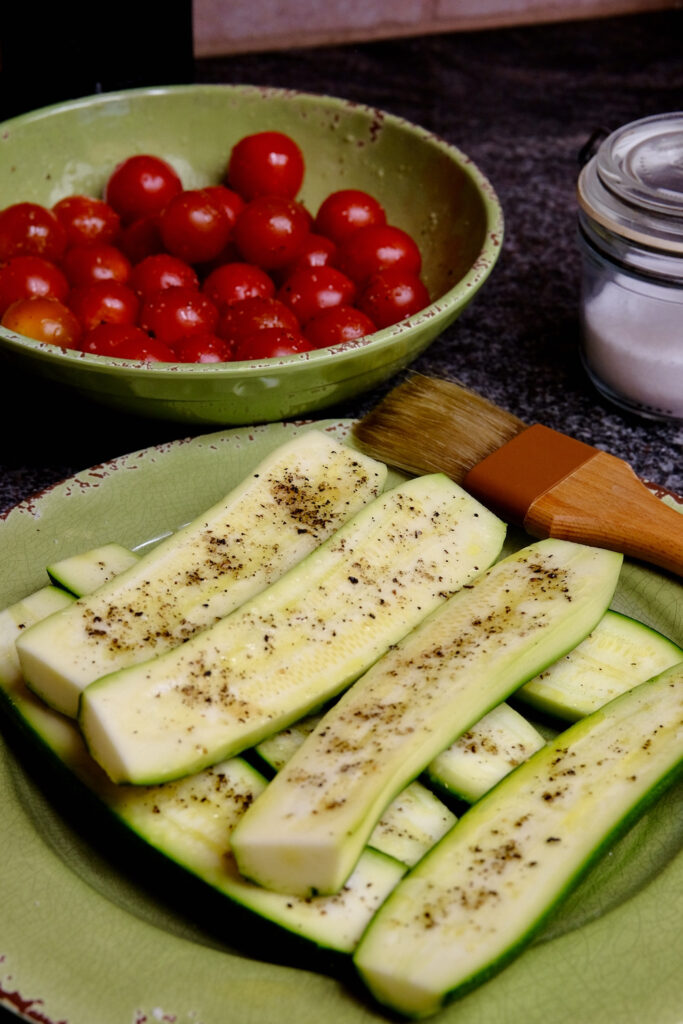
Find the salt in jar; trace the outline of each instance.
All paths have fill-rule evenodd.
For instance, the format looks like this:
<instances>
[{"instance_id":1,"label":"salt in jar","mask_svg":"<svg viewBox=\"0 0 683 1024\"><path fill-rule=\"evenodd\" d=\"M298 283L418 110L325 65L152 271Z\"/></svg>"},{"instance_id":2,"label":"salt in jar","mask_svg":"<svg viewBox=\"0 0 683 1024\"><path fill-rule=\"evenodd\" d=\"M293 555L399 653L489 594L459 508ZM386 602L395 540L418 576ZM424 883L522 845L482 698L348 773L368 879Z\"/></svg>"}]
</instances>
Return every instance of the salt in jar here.
<instances>
[{"instance_id":1,"label":"salt in jar","mask_svg":"<svg viewBox=\"0 0 683 1024\"><path fill-rule=\"evenodd\" d=\"M653 116L628 124L608 136L581 172L578 183L579 233L583 267L580 312L582 333L581 356L588 375L600 393L624 409L654 419L683 419L683 112Z\"/></svg>"}]
</instances>

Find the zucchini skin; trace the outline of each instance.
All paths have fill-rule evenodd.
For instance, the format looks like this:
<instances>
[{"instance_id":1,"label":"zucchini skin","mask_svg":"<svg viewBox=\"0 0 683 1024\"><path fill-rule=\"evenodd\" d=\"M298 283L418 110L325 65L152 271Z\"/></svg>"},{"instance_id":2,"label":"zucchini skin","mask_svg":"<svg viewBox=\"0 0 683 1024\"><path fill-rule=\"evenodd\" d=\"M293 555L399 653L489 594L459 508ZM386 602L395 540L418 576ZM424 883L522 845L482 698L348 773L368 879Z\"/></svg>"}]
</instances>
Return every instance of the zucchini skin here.
<instances>
[{"instance_id":1,"label":"zucchini skin","mask_svg":"<svg viewBox=\"0 0 683 1024\"><path fill-rule=\"evenodd\" d=\"M156 545L127 569L69 608L44 620L23 634L16 647L27 684L56 710L76 717L81 691L95 679L167 651L215 623L275 581L381 492L386 480L387 467L356 452L318 431L311 431L289 440L272 452L224 498Z\"/></svg>"},{"instance_id":2,"label":"zucchini skin","mask_svg":"<svg viewBox=\"0 0 683 1024\"><path fill-rule=\"evenodd\" d=\"M578 643L602 616L614 592L622 561L620 554L563 541L543 539L497 563L473 583L455 594L382 658L334 705L240 822L233 837L233 847L241 872L267 888L304 895L311 892L332 893L343 884L387 804L443 749L548 663Z\"/></svg>"},{"instance_id":3,"label":"zucchini skin","mask_svg":"<svg viewBox=\"0 0 683 1024\"><path fill-rule=\"evenodd\" d=\"M506 526L445 476L436 474L408 481L388 491L360 511L323 544L273 584L214 625L165 654L95 680L81 695L79 722L90 751L114 781L147 784L170 781L242 752L340 693L455 590L477 577L499 555Z\"/></svg>"},{"instance_id":4,"label":"zucchini skin","mask_svg":"<svg viewBox=\"0 0 683 1024\"><path fill-rule=\"evenodd\" d=\"M682 662L619 697L572 726L518 768L464 814L453 829L400 884L370 924L353 957L360 975L377 1001L407 1017L422 1019L491 978L517 956L595 863L669 786L683 775L683 666ZM478 931L487 934L487 948L471 954L460 937L466 931L475 947ZM425 982L425 975L440 954L447 962L439 976ZM553 865L549 871L528 858L539 848ZM596 773L572 800L572 785L591 770ZM528 840L535 808L539 808L540 832ZM410 948L411 968L401 950L402 937ZM563 856L561 850L573 843L576 849Z\"/></svg>"},{"instance_id":5,"label":"zucchini skin","mask_svg":"<svg viewBox=\"0 0 683 1024\"><path fill-rule=\"evenodd\" d=\"M0 679L0 714L8 740L36 782L79 834L86 831L89 839L106 857L113 857L128 874L153 889L156 898L197 919L198 907L201 926L256 956L277 961L310 968L312 956L320 970L348 971L346 963L370 915L372 904L365 896L374 886L380 903L406 870L405 865L380 852L369 850L353 895L357 916L339 920L335 932L326 919L335 911L335 901L283 899L270 892L263 893L236 874L230 854L229 827L267 782L250 764L238 757L193 779L151 787L115 786L90 757L73 721L48 708L18 680ZM224 797L212 780L218 777L235 778L244 791L227 810L225 837L217 838L216 818ZM229 913L227 920L215 900L224 901ZM182 824L189 808L193 816L188 828ZM220 800L212 806L214 792Z\"/></svg>"},{"instance_id":6,"label":"zucchini skin","mask_svg":"<svg viewBox=\"0 0 683 1024\"><path fill-rule=\"evenodd\" d=\"M518 690L514 698L524 705L564 721L577 721L620 694L683 660L683 649L657 631L630 617L609 609L589 636L564 658L557 661Z\"/></svg>"}]
</instances>

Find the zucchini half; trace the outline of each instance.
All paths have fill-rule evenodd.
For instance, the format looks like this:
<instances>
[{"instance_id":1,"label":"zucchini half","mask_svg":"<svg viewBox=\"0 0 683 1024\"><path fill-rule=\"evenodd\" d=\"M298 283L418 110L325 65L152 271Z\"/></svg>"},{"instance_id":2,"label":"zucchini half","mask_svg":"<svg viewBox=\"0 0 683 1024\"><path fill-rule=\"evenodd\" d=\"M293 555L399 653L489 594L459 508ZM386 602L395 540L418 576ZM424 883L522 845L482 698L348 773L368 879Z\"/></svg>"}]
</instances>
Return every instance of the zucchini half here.
<instances>
[{"instance_id":1,"label":"zucchini half","mask_svg":"<svg viewBox=\"0 0 683 1024\"><path fill-rule=\"evenodd\" d=\"M81 697L79 721L90 751L113 781L147 784L179 778L237 754L316 708L351 684L367 668L455 590L478 576L497 557L504 539L506 525L442 474L412 479L384 493L360 511L323 544L272 585L219 622L165 654L103 677L87 687Z\"/></svg>"},{"instance_id":2,"label":"zucchini half","mask_svg":"<svg viewBox=\"0 0 683 1024\"><path fill-rule=\"evenodd\" d=\"M350 954L371 917L406 870L406 865L380 852L368 849L343 892L334 897L300 900L266 891L239 876L230 849L230 834L241 815L267 784L262 775L239 757L177 782L148 787L114 785L90 756L74 721L50 708L24 685L13 644L24 628L74 599L61 590L50 585L0 613L0 701L8 710L11 724L30 738L33 761L45 765L45 758L35 758L35 748L47 754L51 780L56 762L97 797L127 831L123 835L135 834L150 847L251 914L261 923L299 937L310 951L312 946L338 954ZM70 810L79 798L78 785L70 794Z\"/></svg>"},{"instance_id":3,"label":"zucchini half","mask_svg":"<svg viewBox=\"0 0 683 1024\"><path fill-rule=\"evenodd\" d=\"M443 749L543 667L575 646L595 626L611 601L622 563L621 554L560 540L542 540L500 561L468 587L459 591L377 662L329 711L239 823L233 838L233 849L241 872L265 887L300 894L337 892L349 875L385 807Z\"/></svg>"},{"instance_id":4,"label":"zucchini half","mask_svg":"<svg viewBox=\"0 0 683 1024\"><path fill-rule=\"evenodd\" d=\"M403 880L372 921L355 954L355 964L366 985L379 1002L411 1018L425 1018L495 974L517 955L592 864L669 784L673 783L683 768L683 662L631 690L569 728L512 773L464 814L448 835Z\"/></svg>"},{"instance_id":5,"label":"zucchini half","mask_svg":"<svg viewBox=\"0 0 683 1024\"><path fill-rule=\"evenodd\" d=\"M26 684L57 710L76 716L81 690L96 678L174 647L224 616L268 586L320 544L384 488L388 468L357 453L320 431L309 431L279 446L222 500L157 545L125 570L73 605L24 632L17 646ZM51 571L60 576L59 565Z\"/></svg>"}]
</instances>

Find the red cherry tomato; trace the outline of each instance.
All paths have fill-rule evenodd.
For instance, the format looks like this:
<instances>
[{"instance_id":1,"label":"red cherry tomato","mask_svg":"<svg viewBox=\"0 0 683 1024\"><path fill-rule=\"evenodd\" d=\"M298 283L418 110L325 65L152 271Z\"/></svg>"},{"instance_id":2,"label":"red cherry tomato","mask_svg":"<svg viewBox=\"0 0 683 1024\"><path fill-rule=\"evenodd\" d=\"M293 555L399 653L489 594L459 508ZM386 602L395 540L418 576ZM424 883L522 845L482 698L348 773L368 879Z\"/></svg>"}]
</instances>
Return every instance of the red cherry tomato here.
<instances>
[{"instance_id":1,"label":"red cherry tomato","mask_svg":"<svg viewBox=\"0 0 683 1024\"><path fill-rule=\"evenodd\" d=\"M176 287L163 290L147 298L140 312L139 325L150 334L171 347L188 335L214 331L218 321L218 311L214 304L203 294L194 288L182 287Z\"/></svg>"},{"instance_id":2,"label":"red cherry tomato","mask_svg":"<svg viewBox=\"0 0 683 1024\"><path fill-rule=\"evenodd\" d=\"M192 264L205 262L213 259L221 253L227 244L232 232L232 226L224 209L206 190L186 190L172 198L159 217L159 229L165 248L172 254Z\"/></svg>"},{"instance_id":3,"label":"red cherry tomato","mask_svg":"<svg viewBox=\"0 0 683 1024\"><path fill-rule=\"evenodd\" d=\"M136 293L144 299L162 290L172 287L180 287L199 288L199 280L196 272L192 266L179 258L165 253L159 253L145 257L132 270L130 281L130 285Z\"/></svg>"},{"instance_id":4,"label":"red cherry tomato","mask_svg":"<svg viewBox=\"0 0 683 1024\"><path fill-rule=\"evenodd\" d=\"M117 240L117 244L120 249L134 265L148 256L164 252L164 245L159 231L158 216L140 218L122 229Z\"/></svg>"},{"instance_id":5,"label":"red cherry tomato","mask_svg":"<svg viewBox=\"0 0 683 1024\"><path fill-rule=\"evenodd\" d=\"M130 338L121 342L111 354L117 358L137 361L170 363L177 362L177 357L171 348L159 340L143 333L143 339Z\"/></svg>"},{"instance_id":6,"label":"red cherry tomato","mask_svg":"<svg viewBox=\"0 0 683 1024\"><path fill-rule=\"evenodd\" d=\"M227 362L231 359L229 345L212 332L205 332L183 338L175 346L176 356L179 362L200 363L208 363Z\"/></svg>"},{"instance_id":7,"label":"red cherry tomato","mask_svg":"<svg viewBox=\"0 0 683 1024\"><path fill-rule=\"evenodd\" d=\"M398 267L419 276L421 268L421 257L418 247L409 234L398 227L387 225L372 225L357 230L338 248L337 267L359 285L364 283L374 274L391 267Z\"/></svg>"},{"instance_id":8,"label":"red cherry tomato","mask_svg":"<svg viewBox=\"0 0 683 1024\"><path fill-rule=\"evenodd\" d=\"M300 323L304 324L323 310L335 306L353 304L356 293L356 286L348 277L332 267L307 268L297 271L291 275L277 293L277 298L288 306L295 314Z\"/></svg>"},{"instance_id":9,"label":"red cherry tomato","mask_svg":"<svg viewBox=\"0 0 683 1024\"><path fill-rule=\"evenodd\" d=\"M244 199L249 200L261 195L275 195L294 199L300 188L303 180L305 168L303 155L299 147L288 135L275 131L265 131L244 137L235 144L230 155L226 178L229 186L240 194Z\"/></svg>"},{"instance_id":10,"label":"red cherry tomato","mask_svg":"<svg viewBox=\"0 0 683 1024\"><path fill-rule=\"evenodd\" d=\"M104 199L119 215L124 223L128 224L137 219L159 213L173 197L182 191L182 181L175 171L165 160L153 155L142 154L130 157L118 164L110 176L105 187Z\"/></svg>"},{"instance_id":11,"label":"red cherry tomato","mask_svg":"<svg viewBox=\"0 0 683 1024\"><path fill-rule=\"evenodd\" d=\"M260 297L271 298L275 293L275 285L271 277L262 269L251 264L239 262L225 263L215 269L206 277L201 289L221 311L228 306L248 298Z\"/></svg>"},{"instance_id":12,"label":"red cherry tomato","mask_svg":"<svg viewBox=\"0 0 683 1024\"><path fill-rule=\"evenodd\" d=\"M66 230L69 245L89 244L95 242L112 243L120 231L120 217L108 204L99 199L84 195L72 195L64 198L53 206L52 211Z\"/></svg>"},{"instance_id":13,"label":"red cherry tomato","mask_svg":"<svg viewBox=\"0 0 683 1024\"><path fill-rule=\"evenodd\" d=\"M233 228L239 214L245 206L245 201L238 193L222 185L206 186L203 191L207 193L215 203L223 209L229 222L231 229Z\"/></svg>"},{"instance_id":14,"label":"red cherry tomato","mask_svg":"<svg viewBox=\"0 0 683 1024\"><path fill-rule=\"evenodd\" d=\"M57 263L63 254L67 243L67 232L54 214L46 208L33 202L20 202L7 207L0 212L0 263L15 256L24 255L36 255Z\"/></svg>"},{"instance_id":15,"label":"red cherry tomato","mask_svg":"<svg viewBox=\"0 0 683 1024\"><path fill-rule=\"evenodd\" d=\"M79 245L68 248L62 260L61 265L71 286L87 285L97 281L112 280L125 284L129 281L132 269L130 261L117 247L106 243L93 243L88 245Z\"/></svg>"},{"instance_id":16,"label":"red cherry tomato","mask_svg":"<svg viewBox=\"0 0 683 1024\"><path fill-rule=\"evenodd\" d=\"M68 349L77 348L82 334L81 325L70 309L57 299L36 296L25 299L21 299L11 305L5 312L2 318L2 325L9 330L38 341L46 342Z\"/></svg>"},{"instance_id":17,"label":"red cherry tomato","mask_svg":"<svg viewBox=\"0 0 683 1024\"><path fill-rule=\"evenodd\" d=\"M303 245L308 233L309 219L304 209L294 201L276 196L269 195L259 197L246 204L235 225L233 239L244 260L268 270L284 267L295 259Z\"/></svg>"},{"instance_id":18,"label":"red cherry tomato","mask_svg":"<svg viewBox=\"0 0 683 1024\"><path fill-rule=\"evenodd\" d=\"M337 246L332 240L321 235L309 232L306 237L296 257L291 264L287 265L278 272L279 279L284 281L296 271L309 267L311 268L334 265L337 250Z\"/></svg>"},{"instance_id":19,"label":"red cherry tomato","mask_svg":"<svg viewBox=\"0 0 683 1024\"><path fill-rule=\"evenodd\" d=\"M79 346L80 350L87 353L108 356L115 355L116 348L124 342L143 344L150 339L142 329L137 326L129 324L103 323L90 330L83 338Z\"/></svg>"},{"instance_id":20,"label":"red cherry tomato","mask_svg":"<svg viewBox=\"0 0 683 1024\"><path fill-rule=\"evenodd\" d=\"M377 328L373 322L367 315L357 308L345 305L340 305L323 311L307 323L304 329L304 335L315 348L324 348L365 337L375 332Z\"/></svg>"},{"instance_id":21,"label":"red cherry tomato","mask_svg":"<svg viewBox=\"0 0 683 1024\"><path fill-rule=\"evenodd\" d=\"M132 324L136 321L139 308L139 301L134 291L126 285L113 280L104 280L73 288L68 299L68 304L87 332L101 323L113 323Z\"/></svg>"},{"instance_id":22,"label":"red cherry tomato","mask_svg":"<svg viewBox=\"0 0 683 1024\"><path fill-rule=\"evenodd\" d=\"M360 228L375 225L385 225L386 215L383 207L373 196L363 191L354 189L343 189L335 192L326 197L319 209L315 219L314 230L330 239L339 245Z\"/></svg>"},{"instance_id":23,"label":"red cherry tomato","mask_svg":"<svg viewBox=\"0 0 683 1024\"><path fill-rule=\"evenodd\" d=\"M425 286L417 276L399 267L391 267L375 275L368 283L358 299L358 308L369 316L379 328L387 327L411 316L427 306L430 301L429 294Z\"/></svg>"},{"instance_id":24,"label":"red cherry tomato","mask_svg":"<svg viewBox=\"0 0 683 1024\"><path fill-rule=\"evenodd\" d=\"M280 328L291 334L299 334L299 323L295 315L285 304L274 298L254 297L245 299L225 309L222 314L217 329L219 336L233 345L242 338L264 329Z\"/></svg>"},{"instance_id":25,"label":"red cherry tomato","mask_svg":"<svg viewBox=\"0 0 683 1024\"><path fill-rule=\"evenodd\" d=\"M280 327L269 327L247 334L234 346L232 357L234 361L265 359L283 357L313 350L313 346L298 332L292 332Z\"/></svg>"},{"instance_id":26,"label":"red cherry tomato","mask_svg":"<svg viewBox=\"0 0 683 1024\"><path fill-rule=\"evenodd\" d=\"M54 263L37 256L17 256L7 262L0 270L0 316L13 303L19 300L36 296L55 298L63 302L66 298L69 291L69 284L64 274Z\"/></svg>"}]
</instances>

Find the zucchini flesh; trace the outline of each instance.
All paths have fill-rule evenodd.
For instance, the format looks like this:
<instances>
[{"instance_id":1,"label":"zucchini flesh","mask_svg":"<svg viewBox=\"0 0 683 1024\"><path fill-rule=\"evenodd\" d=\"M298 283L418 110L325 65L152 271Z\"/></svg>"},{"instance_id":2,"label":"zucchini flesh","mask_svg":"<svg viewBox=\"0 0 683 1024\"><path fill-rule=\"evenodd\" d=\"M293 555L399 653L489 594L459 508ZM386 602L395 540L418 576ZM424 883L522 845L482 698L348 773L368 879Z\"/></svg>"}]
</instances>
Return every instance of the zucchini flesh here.
<instances>
[{"instance_id":1,"label":"zucchini flesh","mask_svg":"<svg viewBox=\"0 0 683 1024\"><path fill-rule=\"evenodd\" d=\"M73 603L74 598L61 589L53 585L47 585L39 590L0 612L0 678L10 681L15 681L22 678L20 665L15 642L24 631L54 612L66 607Z\"/></svg>"},{"instance_id":2,"label":"zucchini flesh","mask_svg":"<svg viewBox=\"0 0 683 1024\"><path fill-rule=\"evenodd\" d=\"M370 918L405 872L406 864L375 850L367 850L343 892L334 897L300 900L261 889L239 876L230 849L230 833L248 805L262 792L267 780L241 758L235 758L178 782L149 787L114 785L90 756L74 721L50 708L24 685L15 651L15 642L23 629L75 599L62 590L49 585L0 613L0 693L9 705L14 721L22 725L107 806L123 825L133 830L148 844L240 906L315 945L343 954L351 953ZM82 554L84 567L90 557L97 560L98 551ZM90 576L86 571L80 576L83 582Z\"/></svg>"},{"instance_id":3,"label":"zucchini flesh","mask_svg":"<svg viewBox=\"0 0 683 1024\"><path fill-rule=\"evenodd\" d=\"M233 850L241 873L268 888L298 894L335 892L344 884L385 807L439 752L548 663L573 647L594 627L612 598L622 562L621 554L558 540L543 540L529 546L497 563L472 585L460 591L385 656L336 703L242 819L233 836Z\"/></svg>"},{"instance_id":4,"label":"zucchini flesh","mask_svg":"<svg viewBox=\"0 0 683 1024\"><path fill-rule=\"evenodd\" d=\"M408 785L392 802L386 809L368 839L368 846L391 856L409 866L413 866L448 830L456 821L455 815L430 789L416 781ZM281 769L319 722L321 715L309 716L257 745L256 751L263 760L277 772Z\"/></svg>"},{"instance_id":5,"label":"zucchini flesh","mask_svg":"<svg viewBox=\"0 0 683 1024\"><path fill-rule=\"evenodd\" d=\"M457 588L467 583L495 559L504 539L505 525L444 475L436 474L410 480L376 499L276 583L212 627L163 655L95 681L82 694L79 720L89 748L113 781L146 784L179 778L234 755L313 710L341 691Z\"/></svg>"},{"instance_id":6,"label":"zucchini flesh","mask_svg":"<svg viewBox=\"0 0 683 1024\"><path fill-rule=\"evenodd\" d=\"M55 709L76 716L80 692L91 681L124 666L137 663L178 644L224 616L262 590L333 533L336 528L381 491L388 473L385 466L357 453L320 431L309 431L289 441L267 457L239 486L220 502L153 548L131 567L70 608L45 620L24 634L17 644L24 677L31 688Z\"/></svg>"},{"instance_id":7,"label":"zucchini flesh","mask_svg":"<svg viewBox=\"0 0 683 1024\"><path fill-rule=\"evenodd\" d=\"M683 660L683 649L648 626L617 612L608 611L588 637L572 652L549 667L522 687L515 696L525 704L565 720L574 721L590 713L620 694Z\"/></svg>"},{"instance_id":8,"label":"zucchini flesh","mask_svg":"<svg viewBox=\"0 0 683 1024\"><path fill-rule=\"evenodd\" d=\"M466 812L453 829L404 880L374 918L354 955L357 969L376 1000L407 1016L421 1018L436 1012L448 1000L460 996L499 970L525 946L543 921L598 856L681 771L683 764L683 666L683 662L638 686L572 726L510 774L496 788Z\"/></svg>"},{"instance_id":9,"label":"zucchini flesh","mask_svg":"<svg viewBox=\"0 0 683 1024\"><path fill-rule=\"evenodd\" d=\"M115 543L109 543L89 551L66 557L47 566L46 570L49 578L56 585L77 596L91 593L138 562L140 556L122 545Z\"/></svg>"},{"instance_id":10,"label":"zucchini flesh","mask_svg":"<svg viewBox=\"0 0 683 1024\"><path fill-rule=\"evenodd\" d=\"M477 800L506 775L543 746L546 740L527 719L504 701L489 712L433 760L427 767L428 778L438 788L472 803Z\"/></svg>"}]
</instances>

